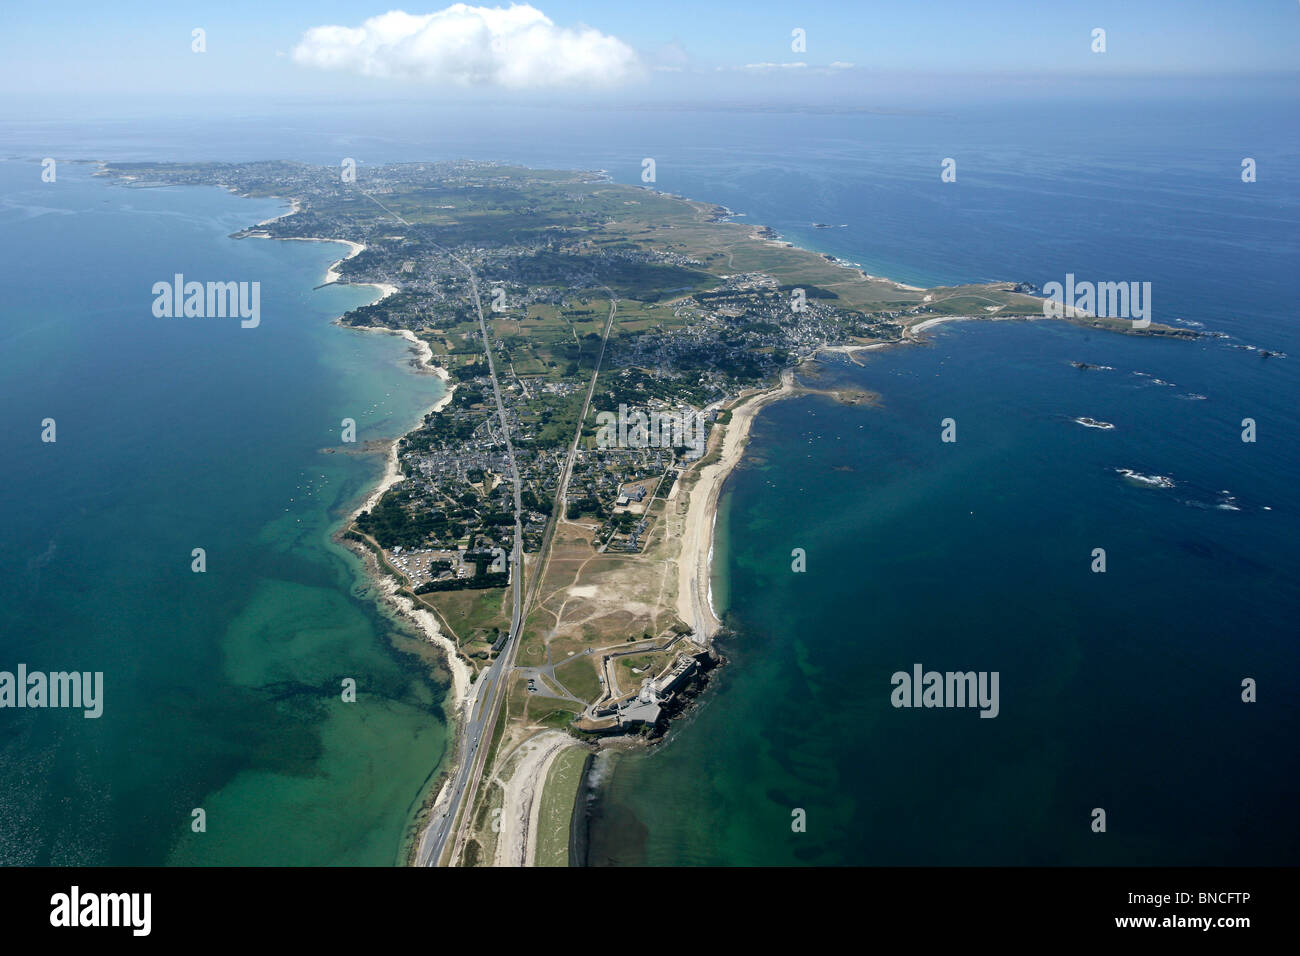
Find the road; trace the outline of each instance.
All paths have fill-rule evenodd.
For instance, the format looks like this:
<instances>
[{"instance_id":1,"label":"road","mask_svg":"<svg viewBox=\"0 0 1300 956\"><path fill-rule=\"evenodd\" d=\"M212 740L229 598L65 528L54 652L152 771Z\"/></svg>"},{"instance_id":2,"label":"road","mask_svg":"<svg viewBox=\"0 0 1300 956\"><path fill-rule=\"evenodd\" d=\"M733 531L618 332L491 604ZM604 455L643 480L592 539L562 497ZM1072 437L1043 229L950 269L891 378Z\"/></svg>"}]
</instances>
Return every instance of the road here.
<instances>
[{"instance_id":1,"label":"road","mask_svg":"<svg viewBox=\"0 0 1300 956\"><path fill-rule=\"evenodd\" d=\"M581 439L582 427L592 400L608 339L617 309L617 300L609 288L610 308L602 337L601 348L559 482L552 515L538 553L538 562L526 597L520 592L523 585L520 481L513 455L491 349L475 276L468 264L452 255L468 272L483 335L491 375L514 479L516 511L516 561L513 575L514 605L509 639L495 661L479 678L464 726L460 753L470 755L468 760L463 759L453 780L446 811L435 819L425 831L418 858L420 865L440 865L449 839L453 846L445 862L450 863L458 858L470 829L469 814L474 806L489 747L479 746L484 741L491 741L500 709L500 703L513 669L526 610L537 592L556 524L562 515L567 487ZM466 818L457 820L463 809Z\"/></svg>"},{"instance_id":2,"label":"road","mask_svg":"<svg viewBox=\"0 0 1300 956\"><path fill-rule=\"evenodd\" d=\"M608 339L617 310L617 299L608 287L601 286L610 296L610 311L602 335L601 347L582 409L579 416L575 437L568 454L557 490L556 505L562 508L567 495L567 488L578 447L581 441L583 425L587 416L597 383L599 373L602 365Z\"/></svg>"},{"instance_id":3,"label":"road","mask_svg":"<svg viewBox=\"0 0 1300 956\"><path fill-rule=\"evenodd\" d=\"M495 394L513 474L516 506L516 557L513 574L514 604L509 638L495 662L478 677L463 726L459 752L464 755L453 778L444 811L430 823L422 837L417 857L418 865L427 866L450 863L457 859L470 828L469 821L500 709L500 704L513 669L526 610L535 596L543 576L544 564L556 525L562 516L568 484L581 440L582 427L591 403L617 308L617 301L610 289L610 310L602 336L601 348L559 482L552 515L538 553L538 561L527 596L522 594L523 579L520 483L508 431L491 349L475 276L469 265L453 255L469 275ZM445 854L449 841L452 845L450 854Z\"/></svg>"},{"instance_id":4,"label":"road","mask_svg":"<svg viewBox=\"0 0 1300 956\"><path fill-rule=\"evenodd\" d=\"M468 818L473 807L502 701L514 665L527 605L540 585L543 563L540 559L525 602L522 524L522 484L510 437L509 427L476 275L470 264L441 245L431 242L465 270L469 278L511 473L515 511L514 547L511 554L512 616L507 640L494 662L478 676L461 725L457 752L462 756L452 779L443 810L424 828L415 858L418 866L436 866L456 860L470 827ZM582 425L590 406L617 307L612 291L606 287L611 303L598 358L572 444L563 469L552 516L539 551L539 559L546 555L560 512L581 437ZM411 224L370 194L362 194L404 225Z\"/></svg>"},{"instance_id":5,"label":"road","mask_svg":"<svg viewBox=\"0 0 1300 956\"><path fill-rule=\"evenodd\" d=\"M470 264L439 244L431 242L465 270L468 276L479 323L512 480L515 517L514 540L511 556L512 613L508 639L495 661L478 676L462 723L458 748L460 760L453 777L445 811L429 823L421 837L417 851L417 866L441 865L450 837L468 831L463 822L459 830L456 826L461 810L472 807L489 747L482 744L491 739L504 690L509 680L523 622L523 556L521 479L510 438L510 432L475 272ZM377 206L406 226L412 225L373 196L363 192ZM448 862L457 858L459 837L454 842Z\"/></svg>"},{"instance_id":6,"label":"road","mask_svg":"<svg viewBox=\"0 0 1300 956\"><path fill-rule=\"evenodd\" d=\"M449 840L455 834L448 862L455 859L460 850L461 837L470 829L463 823L458 829L456 824L462 808L472 809L489 747L481 745L491 740L503 693L508 683L523 623L523 558L521 480L515 458L476 276L469 264L449 252L447 253L467 271L478 317L508 460L510 464L515 510L514 544L511 555L512 615L507 641L493 663L480 674L461 729L459 751L461 758L451 784L446 810L429 824L421 839L416 861L423 866L440 865Z\"/></svg>"},{"instance_id":7,"label":"road","mask_svg":"<svg viewBox=\"0 0 1300 956\"><path fill-rule=\"evenodd\" d=\"M588 414L614 319L617 311L617 299L608 287L601 285L610 297L610 310L603 330L601 346L583 406L578 417L574 440L571 444L558 481L552 515L539 549L539 561L527 599L527 603L530 607L544 572L545 561L556 526L563 517L567 491L578 448L581 442L583 426Z\"/></svg>"}]
</instances>

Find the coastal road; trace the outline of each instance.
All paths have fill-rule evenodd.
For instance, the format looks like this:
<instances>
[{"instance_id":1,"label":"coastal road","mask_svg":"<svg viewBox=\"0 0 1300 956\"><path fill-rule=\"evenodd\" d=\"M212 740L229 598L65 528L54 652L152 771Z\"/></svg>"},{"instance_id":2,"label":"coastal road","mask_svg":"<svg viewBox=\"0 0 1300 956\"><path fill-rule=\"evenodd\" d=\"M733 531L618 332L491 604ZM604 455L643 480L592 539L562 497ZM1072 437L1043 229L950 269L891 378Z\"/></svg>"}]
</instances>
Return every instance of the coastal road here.
<instances>
[{"instance_id":1,"label":"coastal road","mask_svg":"<svg viewBox=\"0 0 1300 956\"><path fill-rule=\"evenodd\" d=\"M456 828L462 809L469 818L489 747L483 743L491 740L502 698L513 665L523 621L523 557L521 479L510 438L510 432L476 275L471 265L444 247L431 242L464 269L468 276L478 319L512 480L515 518L512 554L512 615L507 640L496 660L480 674L466 709L458 743L459 763L451 781L445 810L431 821L422 835L417 851L417 865L436 866L442 863L449 839L456 834L448 862L455 859L460 847L460 835L466 831L465 821ZM365 196L404 225L412 225L369 193Z\"/></svg>"}]
</instances>

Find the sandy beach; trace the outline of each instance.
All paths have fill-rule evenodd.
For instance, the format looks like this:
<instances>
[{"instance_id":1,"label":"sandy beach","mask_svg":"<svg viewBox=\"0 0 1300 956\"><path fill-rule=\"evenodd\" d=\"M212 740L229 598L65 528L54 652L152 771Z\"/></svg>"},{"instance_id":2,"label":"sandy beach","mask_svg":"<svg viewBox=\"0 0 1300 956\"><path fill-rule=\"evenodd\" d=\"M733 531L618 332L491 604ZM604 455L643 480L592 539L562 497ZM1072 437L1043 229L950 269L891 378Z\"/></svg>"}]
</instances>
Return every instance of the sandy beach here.
<instances>
[{"instance_id":1,"label":"sandy beach","mask_svg":"<svg viewBox=\"0 0 1300 956\"><path fill-rule=\"evenodd\" d=\"M675 602L676 615L693 629L697 641L710 644L722 626L712 599L711 576L718 502L726 480L743 456L755 417L769 404L805 391L795 383L795 369L786 369L776 387L743 393L730 404L730 419L724 427L716 461L698 469L688 492L679 484L671 494L674 507L680 492L689 495L681 532ZM542 795L549 772L558 756L575 742L565 733L545 730L523 742L496 778L503 791L500 830L492 861L495 866L530 866L535 864L537 829ZM374 555L367 552L367 567L375 577L379 593L390 607L410 620L445 654L453 686L445 708L455 721L473 704L475 690L469 665L460 657L454 642L443 633L436 615L400 591L399 582L386 572ZM439 375L449 388L430 411L437 412L450 402L455 388L446 371L435 363L431 347L410 330L373 326L348 326L355 330L401 335L417 354L415 369ZM353 515L374 508L387 491L405 479L398 462L399 437L389 447L384 474ZM927 319L905 329L902 342L825 348L846 354L921 341L920 333L943 323L991 316L943 316ZM293 237L299 241L341 242L349 249L325 271L324 285L341 283L340 265L365 250L365 245L351 240ZM462 756L457 752L442 770L442 784L428 811L436 814L446 801L448 785ZM865 281L887 282L900 289L916 288L868 274L858 267L839 263ZM391 284L371 283L381 292L376 303L400 290ZM793 248L793 243L759 235L756 229L754 238ZM297 212L296 206L275 219Z\"/></svg>"},{"instance_id":2,"label":"sandy beach","mask_svg":"<svg viewBox=\"0 0 1300 956\"><path fill-rule=\"evenodd\" d=\"M928 319L908 328L905 333L907 340L912 341L918 341L917 337L921 332L939 325L951 322L977 321L986 322L1035 321L1051 320L1049 316L1039 315L959 315L955 316L946 316ZM1071 317L1092 317L1088 314L1076 311Z\"/></svg>"},{"instance_id":3,"label":"sandy beach","mask_svg":"<svg viewBox=\"0 0 1300 956\"><path fill-rule=\"evenodd\" d=\"M726 425L719 460L700 469L698 479L690 491L678 567L677 613L683 622L692 627L699 639L710 642L722 625L712 604L711 574L714 552L714 537L718 500L725 480L743 456L753 421L762 407L800 392L794 381L794 369L783 371L779 387L745 396L733 407L731 421ZM906 329L901 343L881 342L858 346L826 346L819 350L850 355L860 351L870 351L920 341L918 333L948 322L976 320L990 321L990 316L942 316L925 320Z\"/></svg>"},{"instance_id":4,"label":"sandy beach","mask_svg":"<svg viewBox=\"0 0 1300 956\"><path fill-rule=\"evenodd\" d=\"M341 277L338 268L344 262L354 257L366 249L365 245L354 241L330 238L310 237L268 237L284 241L331 242L344 244L349 247L349 253L330 265L325 274L323 285L340 284ZM380 290L380 296L374 302L381 301L385 298L398 292L398 287L388 283L346 283L350 285L370 285Z\"/></svg>"},{"instance_id":5,"label":"sandy beach","mask_svg":"<svg viewBox=\"0 0 1300 956\"><path fill-rule=\"evenodd\" d=\"M342 263L360 254L366 248L363 244L351 241L343 240L332 240L346 244L349 248L348 254L339 260L335 261L326 271L325 278L327 284L339 282L340 274L338 270Z\"/></svg>"},{"instance_id":6,"label":"sandy beach","mask_svg":"<svg viewBox=\"0 0 1300 956\"><path fill-rule=\"evenodd\" d=\"M437 375L447 387L446 391L426 414L441 411L451 400L456 389L445 369L432 363L432 352L429 346L408 330L394 330L382 327L343 326L360 331L373 331L400 335L419 348L419 362L421 370ZM366 500L352 515L352 521L363 511L369 511L377 504L385 492L404 479L398 460L399 437L393 439L387 456L385 473Z\"/></svg>"},{"instance_id":7,"label":"sandy beach","mask_svg":"<svg viewBox=\"0 0 1300 956\"><path fill-rule=\"evenodd\" d=\"M287 218L299 212L301 208L301 202L296 198L290 200L291 204L291 208L287 211L281 214L262 221L256 224L253 228L256 228L268 225L282 219Z\"/></svg>"},{"instance_id":8,"label":"sandy beach","mask_svg":"<svg viewBox=\"0 0 1300 956\"><path fill-rule=\"evenodd\" d=\"M677 613L683 622L692 627L698 640L711 641L721 626L711 602L711 571L714 531L719 494L726 478L742 457L754 418L764 406L784 398L796 391L793 370L785 370L778 387L743 397L732 410L731 420L725 427L719 459L700 470L696 481L690 492L678 566Z\"/></svg>"},{"instance_id":9,"label":"sandy beach","mask_svg":"<svg viewBox=\"0 0 1300 956\"><path fill-rule=\"evenodd\" d=\"M907 328L905 335L912 338L930 328L950 322L970 321L975 319L994 320L989 317L963 316L945 316L925 320Z\"/></svg>"},{"instance_id":10,"label":"sandy beach","mask_svg":"<svg viewBox=\"0 0 1300 956\"><path fill-rule=\"evenodd\" d=\"M493 866L531 866L535 864L536 838L543 788L555 759L568 747L577 745L573 738L561 731L547 731L530 738L521 744L512 756L513 769L502 783L504 794L500 817L501 827L493 860Z\"/></svg>"},{"instance_id":11,"label":"sandy beach","mask_svg":"<svg viewBox=\"0 0 1300 956\"><path fill-rule=\"evenodd\" d=\"M896 342L878 342L862 345L828 345L820 347L816 352L821 353L843 354L851 357L857 353L926 341L919 336L924 331L947 323L969 321L983 321L987 322L1006 321L1029 321L1036 320L1037 316L996 316L986 315L980 316L955 315L930 318L905 328L902 339Z\"/></svg>"}]
</instances>

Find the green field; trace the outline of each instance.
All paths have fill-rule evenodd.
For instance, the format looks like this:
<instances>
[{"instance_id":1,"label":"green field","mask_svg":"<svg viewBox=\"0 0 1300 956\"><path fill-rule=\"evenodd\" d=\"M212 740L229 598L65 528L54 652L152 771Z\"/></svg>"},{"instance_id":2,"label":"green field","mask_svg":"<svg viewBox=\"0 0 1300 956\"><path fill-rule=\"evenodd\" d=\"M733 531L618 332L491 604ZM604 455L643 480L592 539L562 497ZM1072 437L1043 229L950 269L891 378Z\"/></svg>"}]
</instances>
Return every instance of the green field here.
<instances>
[{"instance_id":1,"label":"green field","mask_svg":"<svg viewBox=\"0 0 1300 956\"><path fill-rule=\"evenodd\" d=\"M602 694L603 686L598 676L594 661L590 655L578 655L557 666L555 670L555 676L569 692L580 699L593 702Z\"/></svg>"},{"instance_id":2,"label":"green field","mask_svg":"<svg viewBox=\"0 0 1300 956\"><path fill-rule=\"evenodd\" d=\"M535 862L536 866L551 867L567 866L569 862L569 842L572 814L588 752L585 748L576 746L565 749L557 756L550 770L541 796Z\"/></svg>"}]
</instances>

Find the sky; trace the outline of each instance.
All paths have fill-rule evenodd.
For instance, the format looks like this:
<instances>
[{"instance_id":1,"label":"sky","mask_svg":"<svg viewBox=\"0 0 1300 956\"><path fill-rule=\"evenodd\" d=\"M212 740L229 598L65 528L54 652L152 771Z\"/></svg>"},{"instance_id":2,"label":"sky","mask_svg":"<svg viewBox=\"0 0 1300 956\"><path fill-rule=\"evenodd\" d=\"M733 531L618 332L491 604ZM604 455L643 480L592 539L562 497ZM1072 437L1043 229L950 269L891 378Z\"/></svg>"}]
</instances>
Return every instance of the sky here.
<instances>
[{"instance_id":1,"label":"sky","mask_svg":"<svg viewBox=\"0 0 1300 956\"><path fill-rule=\"evenodd\" d=\"M787 98L852 99L877 91L883 76L904 89L907 77L969 75L1106 81L1131 76L1288 75L1293 82L1300 62L1300 2L1289 0L862 0L791 2L716 0L538 0L508 11L510 4L451 7L443 0L390 0L376 4L330 0L174 4L124 1L51 2L8 4L0 37L0 94L8 101L128 95L221 97L252 96L370 98L449 95L524 101L549 97L626 99L630 101ZM1105 52L1094 52L1094 30L1105 30ZM204 52L194 52L193 30L203 29ZM804 49L796 49L795 30L803 31Z\"/></svg>"}]
</instances>

